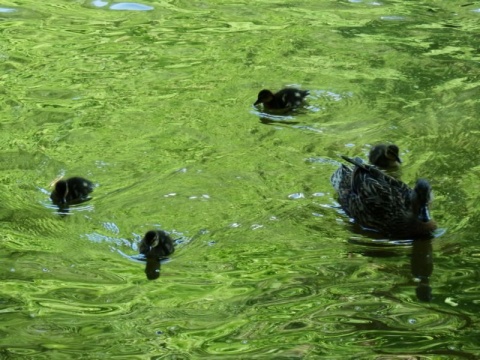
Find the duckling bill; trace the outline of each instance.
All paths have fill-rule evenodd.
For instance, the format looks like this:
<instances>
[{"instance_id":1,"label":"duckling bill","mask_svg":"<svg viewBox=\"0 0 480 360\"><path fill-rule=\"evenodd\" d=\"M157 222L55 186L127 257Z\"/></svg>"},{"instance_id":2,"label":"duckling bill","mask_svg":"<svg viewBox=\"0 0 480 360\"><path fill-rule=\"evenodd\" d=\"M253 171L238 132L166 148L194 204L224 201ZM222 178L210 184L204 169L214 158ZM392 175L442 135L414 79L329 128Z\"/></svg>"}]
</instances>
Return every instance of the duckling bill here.
<instances>
[{"instance_id":1,"label":"duckling bill","mask_svg":"<svg viewBox=\"0 0 480 360\"><path fill-rule=\"evenodd\" d=\"M331 178L331 182L338 194L338 201L346 214L354 219L361 226L381 232L391 238L399 239L432 237L432 232L438 227L430 217L428 206L432 200L432 190L428 181L424 179L418 179L413 189L409 188L405 183L390 176L373 166L365 164L360 158L341 157L355 166L352 168L342 165L335 171Z\"/></svg>"},{"instance_id":2,"label":"duckling bill","mask_svg":"<svg viewBox=\"0 0 480 360\"><path fill-rule=\"evenodd\" d=\"M373 147L369 153L369 163L383 169L397 169L402 162L399 156L399 149L397 145L393 144L378 144Z\"/></svg>"},{"instance_id":3,"label":"duckling bill","mask_svg":"<svg viewBox=\"0 0 480 360\"><path fill-rule=\"evenodd\" d=\"M264 89L259 92L258 97L254 104L254 106L261 104L263 104L264 108L268 110L289 110L299 106L304 102L305 98L310 92L307 90L301 90L294 88L285 88L275 93L267 89Z\"/></svg>"},{"instance_id":4,"label":"duckling bill","mask_svg":"<svg viewBox=\"0 0 480 360\"><path fill-rule=\"evenodd\" d=\"M66 208L70 205L77 204L81 203L90 199L89 194L94 190L94 184L90 181L84 178L80 177L72 177L65 180L60 180L55 183L54 189L51 194L50 197L53 203L61 208Z\"/></svg>"}]
</instances>

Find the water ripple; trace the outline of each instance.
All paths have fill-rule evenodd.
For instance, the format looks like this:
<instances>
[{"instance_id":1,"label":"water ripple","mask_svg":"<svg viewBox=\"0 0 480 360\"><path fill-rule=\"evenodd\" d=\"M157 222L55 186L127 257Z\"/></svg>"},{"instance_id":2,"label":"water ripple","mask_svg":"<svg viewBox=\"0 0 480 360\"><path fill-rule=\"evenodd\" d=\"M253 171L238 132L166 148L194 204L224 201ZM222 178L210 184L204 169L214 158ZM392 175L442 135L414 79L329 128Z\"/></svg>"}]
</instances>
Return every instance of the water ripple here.
<instances>
[{"instance_id":1,"label":"water ripple","mask_svg":"<svg viewBox=\"0 0 480 360\"><path fill-rule=\"evenodd\" d=\"M114 315L122 313L123 311L122 307L113 304L103 305L103 306L97 303L93 304L87 303L73 302L70 300L67 302L60 301L56 301L51 299L32 299L37 305L45 310L51 311L59 313L70 314L74 314L84 316Z\"/></svg>"},{"instance_id":2,"label":"water ripple","mask_svg":"<svg viewBox=\"0 0 480 360\"><path fill-rule=\"evenodd\" d=\"M111 10L130 11L149 11L154 9L154 7L138 3L130 3L127 2L123 3L114 3L109 6L110 11ZM94 7L101 8L106 6L110 3L108 1L100 0L95 0L91 3Z\"/></svg>"},{"instance_id":3,"label":"water ripple","mask_svg":"<svg viewBox=\"0 0 480 360\"><path fill-rule=\"evenodd\" d=\"M115 3L110 6L111 11L112 10L119 10L138 11L149 11L155 9L151 6L137 3Z\"/></svg>"}]
</instances>

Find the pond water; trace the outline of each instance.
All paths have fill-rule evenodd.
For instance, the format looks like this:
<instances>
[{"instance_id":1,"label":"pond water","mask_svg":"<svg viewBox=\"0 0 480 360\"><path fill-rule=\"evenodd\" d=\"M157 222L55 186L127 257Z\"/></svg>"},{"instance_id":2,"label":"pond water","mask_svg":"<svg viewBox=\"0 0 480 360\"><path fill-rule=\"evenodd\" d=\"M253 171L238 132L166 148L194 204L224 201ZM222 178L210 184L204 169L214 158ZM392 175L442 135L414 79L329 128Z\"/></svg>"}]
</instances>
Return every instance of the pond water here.
<instances>
[{"instance_id":1,"label":"pond water","mask_svg":"<svg viewBox=\"0 0 480 360\"><path fill-rule=\"evenodd\" d=\"M478 154L480 134L480 3L463 1L371 1L367 0L311 1L159 1L125 2L68 0L36 1L6 1L0 5L0 91L0 277L0 358L5 359L70 359L74 358L157 359L347 359L474 359L480 356L480 158ZM431 211L441 230L433 241L392 243L358 231L337 207L330 179L341 154L366 157L371 144L390 141L399 145L403 162L402 179L411 185L419 176L430 180L436 196ZM178 244L175 253L161 268L160 279L147 281L142 262L134 260L141 236L150 228L169 231ZM307 106L294 113L262 121L262 114L252 106L260 88L276 90L291 84L311 91ZM73 208L67 216L59 216L49 201L50 182L59 176L85 176L96 184L92 200Z\"/></svg>"}]
</instances>

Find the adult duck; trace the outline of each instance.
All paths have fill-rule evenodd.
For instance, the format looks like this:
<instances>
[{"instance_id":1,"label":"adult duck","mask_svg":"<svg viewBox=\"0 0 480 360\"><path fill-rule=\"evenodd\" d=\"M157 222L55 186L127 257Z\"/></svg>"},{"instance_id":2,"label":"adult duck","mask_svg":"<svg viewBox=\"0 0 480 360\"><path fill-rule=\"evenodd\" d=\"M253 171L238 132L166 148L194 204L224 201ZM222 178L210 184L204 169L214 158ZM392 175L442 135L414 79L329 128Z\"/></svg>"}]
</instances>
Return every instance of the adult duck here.
<instances>
[{"instance_id":1,"label":"adult duck","mask_svg":"<svg viewBox=\"0 0 480 360\"><path fill-rule=\"evenodd\" d=\"M397 169L400 165L402 161L399 156L399 149L397 145L393 144L378 144L371 148L368 156L370 164L371 164L383 169Z\"/></svg>"},{"instance_id":2,"label":"adult duck","mask_svg":"<svg viewBox=\"0 0 480 360\"><path fill-rule=\"evenodd\" d=\"M391 238L397 239L431 237L433 232L437 227L436 223L430 218L428 207L432 199L432 188L426 179L418 179L413 189L409 188L405 183L390 176L373 166L366 164L359 158L352 159L342 155L343 159L354 165L353 169L342 164L334 173L331 178L331 182L338 194L338 200L343 210L361 226L381 232Z\"/></svg>"},{"instance_id":3,"label":"adult duck","mask_svg":"<svg viewBox=\"0 0 480 360\"><path fill-rule=\"evenodd\" d=\"M269 90L264 89L259 92L257 99L253 106L263 104L265 110L290 110L301 105L306 97L310 92L307 90L301 90L294 88L285 88L275 93Z\"/></svg>"}]
</instances>

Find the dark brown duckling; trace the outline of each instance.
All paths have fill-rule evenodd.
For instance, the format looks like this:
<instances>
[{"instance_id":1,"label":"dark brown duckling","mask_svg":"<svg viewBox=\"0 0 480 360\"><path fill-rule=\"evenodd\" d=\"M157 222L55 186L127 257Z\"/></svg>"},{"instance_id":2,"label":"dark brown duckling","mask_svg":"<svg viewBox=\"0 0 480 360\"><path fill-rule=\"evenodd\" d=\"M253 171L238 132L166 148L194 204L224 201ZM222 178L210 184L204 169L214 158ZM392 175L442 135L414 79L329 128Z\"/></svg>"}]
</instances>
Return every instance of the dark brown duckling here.
<instances>
[{"instance_id":1,"label":"dark brown duckling","mask_svg":"<svg viewBox=\"0 0 480 360\"><path fill-rule=\"evenodd\" d=\"M393 144L378 144L371 149L369 153L369 163L383 169L397 169L400 165L402 161L399 156L399 149L397 145Z\"/></svg>"},{"instance_id":2,"label":"dark brown duckling","mask_svg":"<svg viewBox=\"0 0 480 360\"><path fill-rule=\"evenodd\" d=\"M436 223L430 218L428 207L433 198L430 184L424 179L418 179L413 189L409 188L405 183L386 174L374 166L363 163L361 159L342 156L343 159L353 164L353 168L341 165L331 177L331 182L338 194L338 201L345 212L359 224L364 227L376 230L392 238L398 239L417 238L430 238L437 227Z\"/></svg>"},{"instance_id":3,"label":"dark brown duckling","mask_svg":"<svg viewBox=\"0 0 480 360\"><path fill-rule=\"evenodd\" d=\"M269 90L264 89L259 92L258 97L254 105L263 104L264 108L268 110L289 110L299 106L302 104L305 98L309 94L309 90L301 90L294 88L285 88L275 93Z\"/></svg>"},{"instance_id":4,"label":"dark brown duckling","mask_svg":"<svg viewBox=\"0 0 480 360\"><path fill-rule=\"evenodd\" d=\"M60 180L55 183L55 187L50 196L53 203L61 208L65 208L70 205L77 204L81 203L90 199L89 194L94 190L94 184L90 181L84 178L80 177L74 177L64 180Z\"/></svg>"},{"instance_id":5,"label":"dark brown duckling","mask_svg":"<svg viewBox=\"0 0 480 360\"><path fill-rule=\"evenodd\" d=\"M175 250L174 246L173 241L169 235L165 232L160 230L149 230L144 236L139 245L139 252L149 258L161 259L173 254Z\"/></svg>"}]
</instances>

